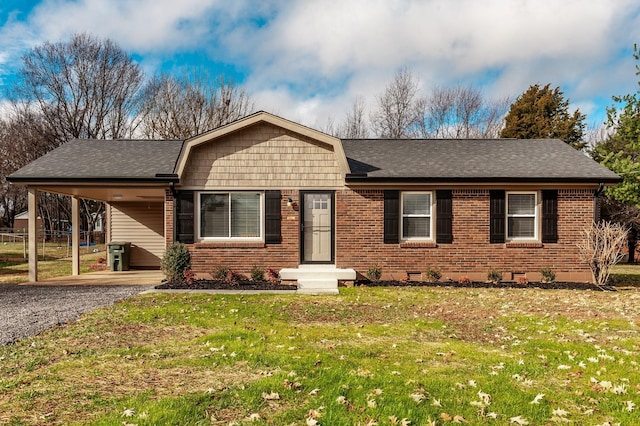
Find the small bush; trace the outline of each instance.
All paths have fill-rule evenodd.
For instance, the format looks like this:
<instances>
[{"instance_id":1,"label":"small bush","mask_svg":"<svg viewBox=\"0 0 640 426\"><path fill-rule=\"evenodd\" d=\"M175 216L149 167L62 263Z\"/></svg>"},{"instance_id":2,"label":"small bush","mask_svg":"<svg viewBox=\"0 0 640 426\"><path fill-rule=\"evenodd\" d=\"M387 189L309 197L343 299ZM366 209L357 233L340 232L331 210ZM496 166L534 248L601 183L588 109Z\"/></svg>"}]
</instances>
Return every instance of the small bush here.
<instances>
[{"instance_id":1,"label":"small bush","mask_svg":"<svg viewBox=\"0 0 640 426\"><path fill-rule=\"evenodd\" d=\"M225 278L224 279L225 283L232 285L236 285L243 279L242 275L230 269L229 269L226 274Z\"/></svg>"},{"instance_id":2,"label":"small bush","mask_svg":"<svg viewBox=\"0 0 640 426\"><path fill-rule=\"evenodd\" d=\"M525 276L521 276L517 278L517 283L520 285L525 286L529 284L529 281L527 277Z\"/></svg>"},{"instance_id":3,"label":"small bush","mask_svg":"<svg viewBox=\"0 0 640 426\"><path fill-rule=\"evenodd\" d=\"M190 269L183 271L183 277L184 281L188 284L192 284L194 282L196 275L194 271Z\"/></svg>"},{"instance_id":4,"label":"small bush","mask_svg":"<svg viewBox=\"0 0 640 426\"><path fill-rule=\"evenodd\" d=\"M379 281L381 277L382 273L381 269L376 265L372 265L367 271L367 278L372 281Z\"/></svg>"},{"instance_id":5,"label":"small bush","mask_svg":"<svg viewBox=\"0 0 640 426\"><path fill-rule=\"evenodd\" d=\"M274 284L278 284L280 281L280 276L279 271L273 268L267 268L265 272L266 278L267 281Z\"/></svg>"},{"instance_id":6,"label":"small bush","mask_svg":"<svg viewBox=\"0 0 640 426\"><path fill-rule=\"evenodd\" d=\"M251 280L254 281L262 281L264 278L265 271L263 268L254 265L251 269L250 274Z\"/></svg>"},{"instance_id":7,"label":"small bush","mask_svg":"<svg viewBox=\"0 0 640 426\"><path fill-rule=\"evenodd\" d=\"M556 275L554 271L550 268L542 268L540 272L542 277L542 282L545 283L552 283L556 280Z\"/></svg>"},{"instance_id":8,"label":"small bush","mask_svg":"<svg viewBox=\"0 0 640 426\"><path fill-rule=\"evenodd\" d=\"M503 278L502 272L500 270L494 269L489 269L489 270L487 274L487 280L493 284L497 284L501 282Z\"/></svg>"},{"instance_id":9,"label":"small bush","mask_svg":"<svg viewBox=\"0 0 640 426\"><path fill-rule=\"evenodd\" d=\"M191 269L191 257L186 245L179 243L173 243L167 247L161 261L161 269L162 271L170 282L178 282L184 278L184 271Z\"/></svg>"},{"instance_id":10,"label":"small bush","mask_svg":"<svg viewBox=\"0 0 640 426\"><path fill-rule=\"evenodd\" d=\"M225 280L227 275L230 270L230 268L225 266L221 266L217 268L212 272L212 277L215 279L221 280Z\"/></svg>"},{"instance_id":11,"label":"small bush","mask_svg":"<svg viewBox=\"0 0 640 426\"><path fill-rule=\"evenodd\" d=\"M439 281L442 277L441 273L438 269L434 268L428 267L426 271L425 272L425 276L428 282L435 282Z\"/></svg>"},{"instance_id":12,"label":"small bush","mask_svg":"<svg viewBox=\"0 0 640 426\"><path fill-rule=\"evenodd\" d=\"M470 278L467 276L461 276L458 281L461 284L470 284L471 282Z\"/></svg>"}]
</instances>

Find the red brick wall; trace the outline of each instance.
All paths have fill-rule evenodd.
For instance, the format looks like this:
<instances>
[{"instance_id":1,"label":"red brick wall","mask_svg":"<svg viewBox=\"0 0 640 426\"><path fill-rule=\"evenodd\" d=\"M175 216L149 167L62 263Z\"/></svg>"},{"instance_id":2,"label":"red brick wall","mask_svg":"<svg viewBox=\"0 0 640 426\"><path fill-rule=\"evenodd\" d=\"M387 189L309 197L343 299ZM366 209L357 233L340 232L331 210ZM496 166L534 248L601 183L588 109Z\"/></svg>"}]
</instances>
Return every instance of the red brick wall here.
<instances>
[{"instance_id":1,"label":"red brick wall","mask_svg":"<svg viewBox=\"0 0 640 426\"><path fill-rule=\"evenodd\" d=\"M357 189L336 191L336 263L337 267L352 268L364 276L369 266L378 265L386 278L401 279L409 272L424 272L428 267L440 269L444 277L457 280L463 275L475 280L485 280L489 268L501 269L505 280L511 279L511 272L526 273L529 280L538 280L540 268L551 267L559 280L588 281L590 277L589 269L578 261L577 241L581 238L583 228L592 222L593 214L593 190L558 190L558 244L489 244L489 191L484 189L453 189L453 226L454 240L452 244L415 243L383 244L383 190ZM299 208L287 206L287 198L299 199L298 190L283 190L281 203L282 225L282 244L246 243L198 243L189 245L192 256L192 268L200 275L209 274L224 265L247 275L253 265L276 268L297 267L299 263ZM166 204L166 226L167 244L173 240L173 197L167 191Z\"/></svg>"},{"instance_id":2,"label":"red brick wall","mask_svg":"<svg viewBox=\"0 0 640 426\"><path fill-rule=\"evenodd\" d=\"M511 272L526 273L529 280L538 280L540 268L549 267L556 272L558 280L572 280L587 281L591 277L588 268L579 262L576 243L582 234L582 229L592 222L593 214L593 190L558 190L558 244L489 244L489 191L482 189L457 189L453 191L453 226L454 240L452 244L383 244L383 190L341 190L337 195L336 248L336 262L338 267L351 267L364 276L369 266L378 265L387 278L402 279L409 272L424 272L428 267L440 269L444 277L457 280L462 276L485 281L488 268L501 269L505 280L511 279Z\"/></svg>"},{"instance_id":3,"label":"red brick wall","mask_svg":"<svg viewBox=\"0 0 640 426\"><path fill-rule=\"evenodd\" d=\"M299 221L298 209L296 205L292 207L286 205L289 197L297 200L299 192L291 190L282 190L281 208L282 222L281 226L282 242L278 244L266 244L261 242L237 243L214 243L210 242L190 244L188 245L192 258L192 268L200 277L205 277L221 267L226 267L248 276L252 267L257 266L264 268L273 268L277 269L297 267L299 263L299 247L298 243ZM167 235L167 244L173 242L173 199L168 192L166 205Z\"/></svg>"}]
</instances>

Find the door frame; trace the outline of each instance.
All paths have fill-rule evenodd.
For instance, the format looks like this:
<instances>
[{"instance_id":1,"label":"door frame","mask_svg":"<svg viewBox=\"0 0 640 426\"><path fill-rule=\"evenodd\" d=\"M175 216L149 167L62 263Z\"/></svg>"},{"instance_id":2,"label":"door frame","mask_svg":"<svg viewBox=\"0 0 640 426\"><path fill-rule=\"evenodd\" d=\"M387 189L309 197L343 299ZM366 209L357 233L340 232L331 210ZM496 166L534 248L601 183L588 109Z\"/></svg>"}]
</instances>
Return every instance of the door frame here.
<instances>
[{"instance_id":1,"label":"door frame","mask_svg":"<svg viewBox=\"0 0 640 426\"><path fill-rule=\"evenodd\" d=\"M335 203L335 190L301 190L299 193L300 204L299 225L299 258L300 264L335 264L335 220L336 216ZM306 261L304 258L304 227L305 205L305 194L326 194L330 196L331 208L330 214L331 220L331 253L330 260L326 261Z\"/></svg>"}]
</instances>

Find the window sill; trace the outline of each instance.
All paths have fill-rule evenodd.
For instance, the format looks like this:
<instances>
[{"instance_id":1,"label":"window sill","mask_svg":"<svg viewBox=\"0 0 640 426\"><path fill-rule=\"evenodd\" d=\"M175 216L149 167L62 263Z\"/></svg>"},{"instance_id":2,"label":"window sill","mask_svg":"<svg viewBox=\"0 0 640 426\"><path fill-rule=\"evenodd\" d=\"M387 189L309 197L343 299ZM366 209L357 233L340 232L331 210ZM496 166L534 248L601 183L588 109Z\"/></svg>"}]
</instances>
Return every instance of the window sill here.
<instances>
[{"instance_id":1,"label":"window sill","mask_svg":"<svg viewBox=\"0 0 640 426\"><path fill-rule=\"evenodd\" d=\"M544 245L540 242L536 241L512 241L505 244L506 248L542 248L543 246Z\"/></svg>"},{"instance_id":2,"label":"window sill","mask_svg":"<svg viewBox=\"0 0 640 426\"><path fill-rule=\"evenodd\" d=\"M257 248L263 248L267 245L262 241L231 241L227 242L221 241L202 241L204 242L199 242L194 245L196 250L207 249L232 248L239 248L246 249Z\"/></svg>"},{"instance_id":3,"label":"window sill","mask_svg":"<svg viewBox=\"0 0 640 426\"><path fill-rule=\"evenodd\" d=\"M400 248L436 248L437 246L436 242L430 241L405 241L400 243Z\"/></svg>"}]
</instances>

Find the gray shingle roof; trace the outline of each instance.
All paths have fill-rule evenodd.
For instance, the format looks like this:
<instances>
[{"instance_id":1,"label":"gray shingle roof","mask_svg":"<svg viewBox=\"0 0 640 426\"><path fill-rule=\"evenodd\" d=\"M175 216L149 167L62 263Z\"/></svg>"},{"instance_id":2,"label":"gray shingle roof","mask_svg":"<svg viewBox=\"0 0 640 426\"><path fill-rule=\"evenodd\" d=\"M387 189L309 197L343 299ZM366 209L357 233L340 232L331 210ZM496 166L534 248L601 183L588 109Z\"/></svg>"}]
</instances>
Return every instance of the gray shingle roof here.
<instances>
[{"instance_id":1,"label":"gray shingle roof","mask_svg":"<svg viewBox=\"0 0 640 426\"><path fill-rule=\"evenodd\" d=\"M423 140L390 140L366 139L364 140L343 140L343 145L352 173L348 181L355 182L359 180L376 181L412 180L417 181L549 181L613 183L621 180L618 176L582 153L557 139L543 139L521 140L516 139L462 140L427 139Z\"/></svg>"},{"instance_id":2,"label":"gray shingle roof","mask_svg":"<svg viewBox=\"0 0 640 426\"><path fill-rule=\"evenodd\" d=\"M70 180L115 180L152 181L165 178L174 173L175 165L183 145L183 140L72 140L41 157L9 176L11 181L57 180L61 181Z\"/></svg>"},{"instance_id":3,"label":"gray shingle roof","mask_svg":"<svg viewBox=\"0 0 640 426\"><path fill-rule=\"evenodd\" d=\"M451 181L456 182L530 182L537 181L614 183L621 180L618 176L560 140L546 139L523 140L509 139L477 140L448 140L436 139L414 140L395 140L366 139L362 140L343 140L343 147L352 172L346 182L406 181L421 182ZM175 180L175 166L183 146L183 140L73 140L48 153L14 173L8 178L14 182L61 181L73 182L94 181L154 181Z\"/></svg>"}]
</instances>

